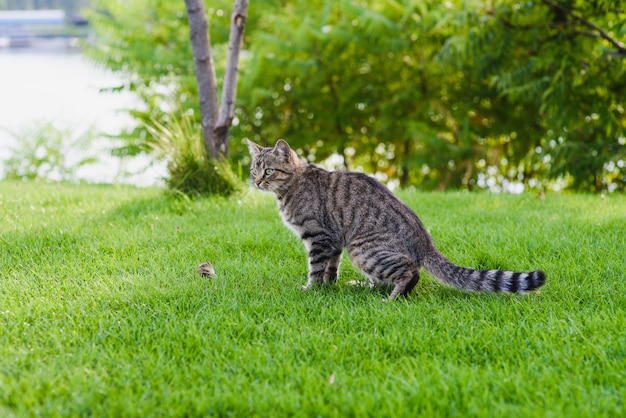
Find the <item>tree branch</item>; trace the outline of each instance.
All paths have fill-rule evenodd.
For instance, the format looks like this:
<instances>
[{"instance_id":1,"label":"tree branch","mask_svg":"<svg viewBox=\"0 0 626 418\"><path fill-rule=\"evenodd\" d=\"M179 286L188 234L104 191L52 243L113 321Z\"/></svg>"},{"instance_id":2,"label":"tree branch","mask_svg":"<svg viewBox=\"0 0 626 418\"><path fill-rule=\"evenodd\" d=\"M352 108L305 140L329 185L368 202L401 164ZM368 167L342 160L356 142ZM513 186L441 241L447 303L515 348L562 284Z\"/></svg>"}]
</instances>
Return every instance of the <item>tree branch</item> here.
<instances>
[{"instance_id":1,"label":"tree branch","mask_svg":"<svg viewBox=\"0 0 626 418\"><path fill-rule=\"evenodd\" d=\"M542 0L542 2L552 8L561 12L571 17L583 25L588 27L594 30L597 36L607 41L617 49L621 55L626 55L626 44L619 41L611 36L605 31L584 17L576 14L571 10L553 0Z\"/></svg>"},{"instance_id":2,"label":"tree branch","mask_svg":"<svg viewBox=\"0 0 626 418\"><path fill-rule=\"evenodd\" d=\"M235 102L239 69L238 65L244 30L247 19L247 14L248 0L235 0L231 21L229 40L229 50L224 78L221 107L215 128L217 132L217 148L222 155L228 155L228 131L231 125L234 115Z\"/></svg>"}]
</instances>

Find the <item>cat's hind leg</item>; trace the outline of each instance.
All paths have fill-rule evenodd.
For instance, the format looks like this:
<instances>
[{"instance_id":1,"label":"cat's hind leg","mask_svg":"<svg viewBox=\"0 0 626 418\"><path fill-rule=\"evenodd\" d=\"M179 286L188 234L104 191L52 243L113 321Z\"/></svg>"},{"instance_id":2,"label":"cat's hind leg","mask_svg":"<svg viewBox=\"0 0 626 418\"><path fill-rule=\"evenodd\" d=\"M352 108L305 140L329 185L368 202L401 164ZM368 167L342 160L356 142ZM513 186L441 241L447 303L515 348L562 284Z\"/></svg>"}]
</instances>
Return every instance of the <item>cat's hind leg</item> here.
<instances>
[{"instance_id":1,"label":"cat's hind leg","mask_svg":"<svg viewBox=\"0 0 626 418\"><path fill-rule=\"evenodd\" d=\"M412 275L407 276L407 277L395 282L395 285L389 297L389 301L393 300L398 296L402 296L407 297L419 281L419 270Z\"/></svg>"},{"instance_id":2,"label":"cat's hind leg","mask_svg":"<svg viewBox=\"0 0 626 418\"><path fill-rule=\"evenodd\" d=\"M419 265L413 260L406 256L388 251L369 251L361 249L350 253L353 262L358 267L371 279L373 283L383 283L394 287L388 299L393 300L400 295L407 297L419 281Z\"/></svg>"}]
</instances>

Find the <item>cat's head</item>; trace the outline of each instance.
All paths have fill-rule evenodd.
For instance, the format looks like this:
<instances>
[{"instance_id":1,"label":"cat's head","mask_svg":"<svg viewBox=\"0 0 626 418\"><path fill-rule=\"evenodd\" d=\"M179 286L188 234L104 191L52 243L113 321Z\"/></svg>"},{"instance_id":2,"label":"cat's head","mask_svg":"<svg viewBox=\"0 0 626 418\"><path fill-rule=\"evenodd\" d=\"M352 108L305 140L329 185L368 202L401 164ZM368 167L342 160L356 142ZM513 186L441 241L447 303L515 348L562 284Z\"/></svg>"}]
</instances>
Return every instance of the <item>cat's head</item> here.
<instances>
[{"instance_id":1,"label":"cat's head","mask_svg":"<svg viewBox=\"0 0 626 418\"><path fill-rule=\"evenodd\" d=\"M302 164L297 155L284 140L279 140L274 147L263 147L249 140L248 145L252 161L251 162L250 172L253 183L260 190L278 192L285 188L298 168Z\"/></svg>"}]
</instances>

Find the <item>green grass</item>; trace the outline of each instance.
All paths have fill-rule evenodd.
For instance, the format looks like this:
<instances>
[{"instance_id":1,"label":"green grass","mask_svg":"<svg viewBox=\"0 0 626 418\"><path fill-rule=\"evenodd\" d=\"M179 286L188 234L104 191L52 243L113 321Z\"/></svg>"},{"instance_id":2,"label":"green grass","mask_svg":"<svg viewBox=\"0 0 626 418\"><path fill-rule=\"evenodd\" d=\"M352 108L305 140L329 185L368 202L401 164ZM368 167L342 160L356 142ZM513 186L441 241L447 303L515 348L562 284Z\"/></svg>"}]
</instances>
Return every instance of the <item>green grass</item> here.
<instances>
[{"instance_id":1,"label":"green grass","mask_svg":"<svg viewBox=\"0 0 626 418\"><path fill-rule=\"evenodd\" d=\"M609 417L626 416L626 196L548 195L544 202L531 195L401 192L401 197L421 216L442 251L454 261L467 266L521 270L544 269L549 280L541 292L528 295L469 294L444 287L425 274L409 299L383 304L383 291L346 287L345 282L361 277L344 259L338 286L303 292L298 289L307 280L304 247L280 222L272 195L249 191L235 199L173 200L159 190L126 187L0 182L0 416L242 416L407 416ZM200 278L195 269L203 261L214 263L217 279Z\"/></svg>"}]
</instances>

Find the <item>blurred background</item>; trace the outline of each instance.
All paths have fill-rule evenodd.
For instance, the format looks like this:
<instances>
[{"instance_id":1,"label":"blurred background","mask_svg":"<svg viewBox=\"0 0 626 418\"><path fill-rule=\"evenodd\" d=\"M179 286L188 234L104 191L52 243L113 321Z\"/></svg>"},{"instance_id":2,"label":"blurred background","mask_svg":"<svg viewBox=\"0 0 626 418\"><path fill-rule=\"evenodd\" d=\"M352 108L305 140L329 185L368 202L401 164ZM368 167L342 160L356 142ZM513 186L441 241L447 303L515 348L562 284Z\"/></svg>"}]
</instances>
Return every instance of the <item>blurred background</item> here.
<instances>
[{"instance_id":1,"label":"blurred background","mask_svg":"<svg viewBox=\"0 0 626 418\"><path fill-rule=\"evenodd\" d=\"M122 83L121 77L85 57L81 45L91 39L91 33L86 16L92 5L91 0L51 1L0 1L0 176L12 178L45 178L51 180L60 180L100 182L123 182L141 185L160 184L165 173L163 166L146 155L123 159L112 155L112 150L124 143L117 138L123 130L136 125L128 110L141 107L141 102L130 93L106 94Z\"/></svg>"},{"instance_id":2,"label":"blurred background","mask_svg":"<svg viewBox=\"0 0 626 418\"><path fill-rule=\"evenodd\" d=\"M329 167L369 172L393 188L414 186L427 190L488 190L500 192L571 190L601 193L623 191L626 187L626 1L589 0L481 1L378 0L374 1L324 0L251 0L249 7L240 70L235 119L231 131L229 162L235 175L245 177L248 160L245 138L267 146L284 137L306 160ZM157 0L0 0L0 174L5 177L98 182L127 182L140 185L162 184L179 165L174 154L183 148L202 160L200 115L185 2ZM228 35L233 1L214 0L205 3L219 88L226 60Z\"/></svg>"}]
</instances>

